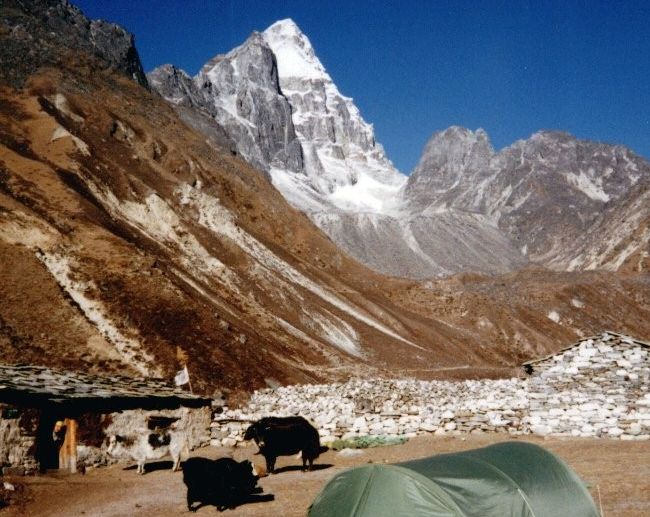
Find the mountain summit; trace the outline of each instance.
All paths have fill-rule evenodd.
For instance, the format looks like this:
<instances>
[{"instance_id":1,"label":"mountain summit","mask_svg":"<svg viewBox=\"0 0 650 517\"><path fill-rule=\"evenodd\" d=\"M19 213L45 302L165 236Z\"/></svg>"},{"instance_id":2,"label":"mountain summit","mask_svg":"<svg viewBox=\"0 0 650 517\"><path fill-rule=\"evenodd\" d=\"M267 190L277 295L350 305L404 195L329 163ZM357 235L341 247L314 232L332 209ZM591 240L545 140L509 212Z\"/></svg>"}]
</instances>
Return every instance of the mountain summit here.
<instances>
[{"instance_id":1,"label":"mountain summit","mask_svg":"<svg viewBox=\"0 0 650 517\"><path fill-rule=\"evenodd\" d=\"M280 77L285 80L294 77L299 79L332 80L317 57L309 40L292 19L284 19L274 23L263 32L263 37L276 56Z\"/></svg>"},{"instance_id":2,"label":"mountain summit","mask_svg":"<svg viewBox=\"0 0 650 517\"><path fill-rule=\"evenodd\" d=\"M409 178L396 170L375 138L373 127L363 119L352 99L342 95L318 58L308 38L290 18L276 22L261 33L253 33L241 46L208 62L194 79L168 65L149 73L150 84L179 109L184 118L206 135L224 135L233 151L264 172L286 199L303 212L349 254L380 272L398 276L421 278L467 271L494 273L511 271L533 262L561 270L605 267L616 270L631 257L644 258L650 237L648 208L643 208L650 179L650 163L623 147L582 141L562 132L540 132L496 153L486 132L455 126L435 133L427 143L419 163ZM628 220L623 233L612 230L619 227L613 217ZM603 242L595 235L608 235Z\"/></svg>"},{"instance_id":3,"label":"mountain summit","mask_svg":"<svg viewBox=\"0 0 650 517\"><path fill-rule=\"evenodd\" d=\"M293 124L302 147L305 164L303 175L296 175L278 167L270 169L273 183L293 205L309 212L330 211L332 208L356 212L386 212L405 179L387 158L381 145L377 144L372 126L364 121L351 99L342 95L317 57L309 40L291 19L276 22L263 32L263 37L277 58L281 90L291 105Z\"/></svg>"}]
</instances>

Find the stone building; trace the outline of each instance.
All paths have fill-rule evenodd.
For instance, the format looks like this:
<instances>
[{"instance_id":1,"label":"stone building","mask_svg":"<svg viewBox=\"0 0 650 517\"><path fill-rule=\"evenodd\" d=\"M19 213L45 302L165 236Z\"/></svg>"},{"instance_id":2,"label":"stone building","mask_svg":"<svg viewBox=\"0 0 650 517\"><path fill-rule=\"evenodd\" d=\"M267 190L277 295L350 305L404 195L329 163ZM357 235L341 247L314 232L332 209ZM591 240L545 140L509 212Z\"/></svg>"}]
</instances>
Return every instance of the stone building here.
<instances>
[{"instance_id":1,"label":"stone building","mask_svg":"<svg viewBox=\"0 0 650 517\"><path fill-rule=\"evenodd\" d=\"M243 434L250 421L271 415L301 415L314 422L324 442L366 436L400 436L490 433L557 435L650 440L650 344L612 332L606 332L598 336L583 339L549 356L525 363L526 374L511 379L450 381L405 379L351 379L345 383L287 386L256 391L245 407L225 410L212 425L212 444L228 446L243 443Z\"/></svg>"},{"instance_id":2,"label":"stone building","mask_svg":"<svg viewBox=\"0 0 650 517\"><path fill-rule=\"evenodd\" d=\"M108 434L127 434L173 423L187 433L190 448L208 444L211 417L210 400L181 390L156 379L138 379L116 376L94 376L37 366L0 365L0 463L3 473L19 474L62 467L75 473L78 464L97 464L107 461L104 439Z\"/></svg>"},{"instance_id":3,"label":"stone building","mask_svg":"<svg viewBox=\"0 0 650 517\"><path fill-rule=\"evenodd\" d=\"M528 389L529 407L528 421L532 432L539 434L615 437L626 439L639 438L650 434L650 344L623 335L608 331L600 335L583 339L556 353L540 359L524 363L523 367L530 377Z\"/></svg>"}]
</instances>

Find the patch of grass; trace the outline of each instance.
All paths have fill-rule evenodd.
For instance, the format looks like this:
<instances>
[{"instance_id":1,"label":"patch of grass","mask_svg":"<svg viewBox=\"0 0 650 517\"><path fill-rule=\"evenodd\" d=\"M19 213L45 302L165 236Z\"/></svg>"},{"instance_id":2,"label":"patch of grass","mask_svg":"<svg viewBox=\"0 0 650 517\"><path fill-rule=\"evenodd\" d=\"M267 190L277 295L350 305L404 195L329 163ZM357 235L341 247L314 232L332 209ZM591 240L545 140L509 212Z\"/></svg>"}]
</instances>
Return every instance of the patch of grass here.
<instances>
[{"instance_id":1,"label":"patch of grass","mask_svg":"<svg viewBox=\"0 0 650 517\"><path fill-rule=\"evenodd\" d=\"M329 447L334 450L341 450L346 448L355 449L360 449L384 446L399 445L406 443L409 439L406 437L396 437L379 435L377 436L362 436L344 440L337 440L329 444Z\"/></svg>"}]
</instances>

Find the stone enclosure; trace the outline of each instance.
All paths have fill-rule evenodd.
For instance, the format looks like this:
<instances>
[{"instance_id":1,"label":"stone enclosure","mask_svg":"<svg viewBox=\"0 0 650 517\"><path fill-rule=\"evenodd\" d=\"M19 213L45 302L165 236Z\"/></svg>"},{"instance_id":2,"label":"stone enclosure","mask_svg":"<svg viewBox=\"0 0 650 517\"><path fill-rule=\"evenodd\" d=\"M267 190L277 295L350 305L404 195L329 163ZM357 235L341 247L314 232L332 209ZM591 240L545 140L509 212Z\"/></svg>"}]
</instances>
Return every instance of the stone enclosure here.
<instances>
[{"instance_id":1,"label":"stone enclosure","mask_svg":"<svg viewBox=\"0 0 650 517\"><path fill-rule=\"evenodd\" d=\"M246 406L240 409L225 409L212 424L212 445L234 446L243 442L243 433L250 421L269 415L303 415L317 427L324 443L340 438L347 439L364 435L413 436L424 433L449 434L496 432L514 435L528 434L635 439L650 439L650 345L612 332L606 332L599 336L585 339L551 356L524 364L521 377L503 380L470 380L462 382L378 379L372 380L351 380L343 384L299 385L256 391Z\"/></svg>"}]
</instances>

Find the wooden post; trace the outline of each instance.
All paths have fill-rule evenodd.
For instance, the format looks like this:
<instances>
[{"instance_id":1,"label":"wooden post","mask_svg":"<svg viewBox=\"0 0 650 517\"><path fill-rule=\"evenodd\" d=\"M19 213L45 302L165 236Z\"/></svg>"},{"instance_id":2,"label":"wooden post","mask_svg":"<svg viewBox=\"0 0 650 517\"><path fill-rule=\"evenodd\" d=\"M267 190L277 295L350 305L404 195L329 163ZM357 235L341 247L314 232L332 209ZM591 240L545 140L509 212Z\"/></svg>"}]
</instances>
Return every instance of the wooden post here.
<instances>
[{"instance_id":1,"label":"wooden post","mask_svg":"<svg viewBox=\"0 0 650 517\"><path fill-rule=\"evenodd\" d=\"M71 418L65 418L64 423L66 429L64 441L59 451L59 469L68 469L70 473L76 473L77 457L77 430L78 424L76 420Z\"/></svg>"},{"instance_id":2,"label":"wooden post","mask_svg":"<svg viewBox=\"0 0 650 517\"><path fill-rule=\"evenodd\" d=\"M69 423L68 432L70 433L69 448L69 469L71 473L76 473L77 469L77 432L78 424L75 419L69 419Z\"/></svg>"}]
</instances>

